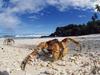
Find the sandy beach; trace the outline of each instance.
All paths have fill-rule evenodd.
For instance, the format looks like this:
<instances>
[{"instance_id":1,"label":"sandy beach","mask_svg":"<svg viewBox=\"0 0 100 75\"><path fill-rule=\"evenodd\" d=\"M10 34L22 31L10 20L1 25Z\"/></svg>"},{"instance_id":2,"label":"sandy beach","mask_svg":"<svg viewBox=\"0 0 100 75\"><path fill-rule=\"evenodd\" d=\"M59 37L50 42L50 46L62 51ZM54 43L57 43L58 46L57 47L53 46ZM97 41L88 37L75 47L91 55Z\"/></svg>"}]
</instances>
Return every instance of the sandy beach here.
<instances>
[{"instance_id":1,"label":"sandy beach","mask_svg":"<svg viewBox=\"0 0 100 75\"><path fill-rule=\"evenodd\" d=\"M20 67L20 65L22 61L28 54L32 52L36 45L43 41L48 41L46 40L55 39L53 38L42 38L26 39L13 39L15 40L15 44L11 46L3 45L4 38L1 38L0 41L0 75L100 75L100 36L90 35L92 36L87 36L73 37L71 38L75 38L81 43L82 49L82 51L81 52L77 51L78 49L75 45L71 43L69 46L70 49L68 53L62 60L59 60L54 62L50 62L48 58L48 60L44 60L45 58L46 57L42 56L33 61L31 64L27 64L25 71L22 71ZM56 38L60 40L61 40L66 37L54 37Z\"/></svg>"}]
</instances>

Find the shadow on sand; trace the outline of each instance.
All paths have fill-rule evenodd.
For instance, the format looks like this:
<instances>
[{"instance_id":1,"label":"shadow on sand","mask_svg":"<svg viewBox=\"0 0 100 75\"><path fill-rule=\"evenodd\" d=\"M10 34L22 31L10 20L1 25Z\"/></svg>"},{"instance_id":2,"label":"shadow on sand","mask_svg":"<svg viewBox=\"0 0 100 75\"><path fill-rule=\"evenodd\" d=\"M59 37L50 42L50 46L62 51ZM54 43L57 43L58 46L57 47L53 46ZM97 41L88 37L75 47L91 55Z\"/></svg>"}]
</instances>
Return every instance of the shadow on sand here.
<instances>
[{"instance_id":1,"label":"shadow on sand","mask_svg":"<svg viewBox=\"0 0 100 75\"><path fill-rule=\"evenodd\" d=\"M0 75L8 75L10 74L6 71L1 72L0 70Z\"/></svg>"},{"instance_id":2,"label":"shadow on sand","mask_svg":"<svg viewBox=\"0 0 100 75\"><path fill-rule=\"evenodd\" d=\"M46 54L42 52L40 52L38 57L36 58L41 60L44 61L48 61L52 62L53 57L52 59L51 54L48 53Z\"/></svg>"}]
</instances>

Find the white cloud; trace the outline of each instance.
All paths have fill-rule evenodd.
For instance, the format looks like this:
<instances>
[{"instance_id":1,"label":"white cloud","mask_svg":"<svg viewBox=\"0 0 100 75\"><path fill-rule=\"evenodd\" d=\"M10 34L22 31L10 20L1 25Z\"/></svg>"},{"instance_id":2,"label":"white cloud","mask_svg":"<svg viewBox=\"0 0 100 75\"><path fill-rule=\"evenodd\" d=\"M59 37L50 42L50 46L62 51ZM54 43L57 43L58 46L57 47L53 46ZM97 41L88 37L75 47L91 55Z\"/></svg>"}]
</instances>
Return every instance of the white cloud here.
<instances>
[{"instance_id":1,"label":"white cloud","mask_svg":"<svg viewBox=\"0 0 100 75\"><path fill-rule=\"evenodd\" d=\"M24 12L23 13L27 11L28 12L32 13L36 13L42 10L48 6L53 6L57 8L61 11L63 11L69 8L70 7L78 8L79 10L79 8L82 9L94 9L94 8L96 4L100 4L100 0L10 0L10 2L14 5L16 6L10 9L14 12L22 12L20 13Z\"/></svg>"},{"instance_id":2,"label":"white cloud","mask_svg":"<svg viewBox=\"0 0 100 75\"><path fill-rule=\"evenodd\" d=\"M3 3L4 5L3 0L0 0L0 11L3 11L1 12L0 13L0 25L3 26L13 28L18 25L23 23L19 18L16 14L15 16L16 13L23 14L27 12L30 13L36 13L40 11L45 8L46 3L44 2L46 1L40 0L9 0L10 4L14 6L12 8L9 4L7 8L2 8ZM35 17L34 17L35 19L37 18Z\"/></svg>"},{"instance_id":3,"label":"white cloud","mask_svg":"<svg viewBox=\"0 0 100 75\"><path fill-rule=\"evenodd\" d=\"M96 4L100 4L100 0L50 0L46 1L49 2L47 3L56 7L61 11L63 11L69 8L70 7L78 8L79 10L79 8L82 9L94 9L95 5Z\"/></svg>"},{"instance_id":4,"label":"white cloud","mask_svg":"<svg viewBox=\"0 0 100 75\"><path fill-rule=\"evenodd\" d=\"M86 15L80 15L77 17L82 18L86 17Z\"/></svg>"},{"instance_id":5,"label":"white cloud","mask_svg":"<svg viewBox=\"0 0 100 75\"><path fill-rule=\"evenodd\" d=\"M14 5L16 5L12 8L9 9L13 12L20 12L20 13L24 12L22 13L27 12L25 11L32 13L30 12L36 13L42 10L49 5L49 6L53 6L59 9L59 10L63 10L62 11L70 7L71 6L76 8L87 9L93 9L95 6L95 4L100 4L100 0L10 0L10 3ZM2 1L3 0L0 1L1 3L0 5L2 5Z\"/></svg>"},{"instance_id":6,"label":"white cloud","mask_svg":"<svg viewBox=\"0 0 100 75\"><path fill-rule=\"evenodd\" d=\"M3 12L5 13L1 13L0 16L0 25L1 25L7 28L14 28L15 26L20 24L20 20L15 16L7 12Z\"/></svg>"},{"instance_id":7,"label":"white cloud","mask_svg":"<svg viewBox=\"0 0 100 75\"><path fill-rule=\"evenodd\" d=\"M11 3L15 5L15 7L11 9L16 12L27 12L25 11L30 12L36 13L42 10L45 6L46 5L45 0L44 1L42 0L11 0Z\"/></svg>"},{"instance_id":8,"label":"white cloud","mask_svg":"<svg viewBox=\"0 0 100 75\"><path fill-rule=\"evenodd\" d=\"M65 11L66 10L70 7L73 7L77 9L94 9L96 4L99 4L100 6L100 0L8 0L11 2L9 3L13 5L13 7L9 6L7 7L9 8L4 8L3 11L2 10L3 0L0 0L0 10L3 13L0 13L0 25L7 26L5 27L10 27L14 28L13 27L18 25L22 23L22 22L17 15L13 15L17 13L22 14L27 12L30 13L37 13L42 10L48 6L52 6L56 8L61 11ZM35 17L30 17L33 18Z\"/></svg>"}]
</instances>

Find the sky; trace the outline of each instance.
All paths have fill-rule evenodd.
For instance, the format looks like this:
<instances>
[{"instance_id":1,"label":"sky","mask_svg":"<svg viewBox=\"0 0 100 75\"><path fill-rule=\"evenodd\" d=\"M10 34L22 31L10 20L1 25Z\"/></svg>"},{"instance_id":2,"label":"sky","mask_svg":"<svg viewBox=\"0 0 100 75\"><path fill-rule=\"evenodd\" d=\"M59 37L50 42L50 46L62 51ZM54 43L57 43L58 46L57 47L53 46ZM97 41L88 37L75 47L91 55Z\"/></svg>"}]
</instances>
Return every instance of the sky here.
<instances>
[{"instance_id":1,"label":"sky","mask_svg":"<svg viewBox=\"0 0 100 75\"><path fill-rule=\"evenodd\" d=\"M64 26L70 24L82 24L87 22L91 20L91 16L92 16L95 11L96 13L95 6L96 4L100 5L100 0L0 0L0 33L2 34L6 33L11 34L35 34L44 35L48 35L54 32L56 28L57 27ZM99 16L100 18L100 13Z\"/></svg>"}]
</instances>

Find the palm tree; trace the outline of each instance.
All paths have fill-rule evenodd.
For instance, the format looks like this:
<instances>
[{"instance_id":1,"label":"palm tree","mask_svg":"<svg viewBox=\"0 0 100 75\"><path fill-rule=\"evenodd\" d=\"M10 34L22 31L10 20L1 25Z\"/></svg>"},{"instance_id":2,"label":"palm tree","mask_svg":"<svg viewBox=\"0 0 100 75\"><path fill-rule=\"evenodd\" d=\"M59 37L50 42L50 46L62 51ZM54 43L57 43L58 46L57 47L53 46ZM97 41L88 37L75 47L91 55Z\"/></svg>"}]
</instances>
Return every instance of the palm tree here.
<instances>
[{"instance_id":1,"label":"palm tree","mask_svg":"<svg viewBox=\"0 0 100 75\"><path fill-rule=\"evenodd\" d=\"M92 17L91 18L93 22L97 21L95 20L99 18L98 17L97 13L94 13ZM99 13L100 11L100 6L97 4L95 8L95 10L96 8Z\"/></svg>"},{"instance_id":2,"label":"palm tree","mask_svg":"<svg viewBox=\"0 0 100 75\"><path fill-rule=\"evenodd\" d=\"M97 21L95 20L98 19L97 13L94 13L92 17L91 18L93 22Z\"/></svg>"},{"instance_id":3,"label":"palm tree","mask_svg":"<svg viewBox=\"0 0 100 75\"><path fill-rule=\"evenodd\" d=\"M100 6L98 5L96 5L96 8L99 13L100 11Z\"/></svg>"}]
</instances>

